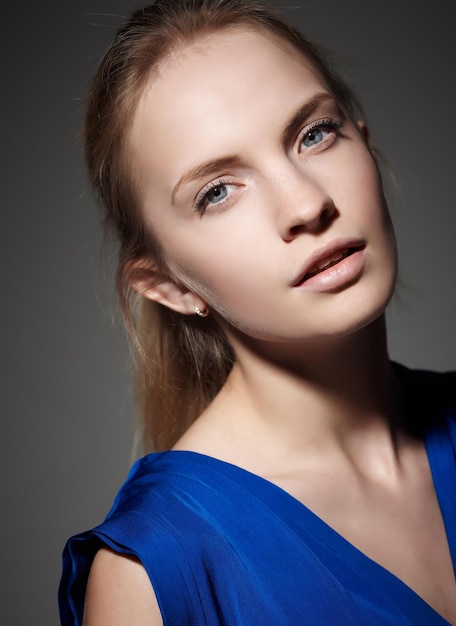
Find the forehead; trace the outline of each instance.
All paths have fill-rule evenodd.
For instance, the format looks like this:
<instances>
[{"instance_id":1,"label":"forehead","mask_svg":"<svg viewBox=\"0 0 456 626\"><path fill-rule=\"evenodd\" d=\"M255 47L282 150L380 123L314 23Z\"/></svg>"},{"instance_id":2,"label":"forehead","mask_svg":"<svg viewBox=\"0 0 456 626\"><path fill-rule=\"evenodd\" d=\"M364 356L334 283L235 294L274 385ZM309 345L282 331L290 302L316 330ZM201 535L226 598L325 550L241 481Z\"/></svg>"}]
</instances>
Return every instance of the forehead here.
<instances>
[{"instance_id":1,"label":"forehead","mask_svg":"<svg viewBox=\"0 0 456 626\"><path fill-rule=\"evenodd\" d=\"M151 158L155 161L154 154L160 154L160 161L175 165L176 175L181 168L191 166L196 158L206 159L215 156L214 151L237 151L242 144L262 128L276 122L281 114L285 117L316 92L327 91L319 74L310 61L288 44L271 35L255 31L243 30L220 32L208 35L178 49L164 61L148 82L138 104L130 137L131 147L148 170Z\"/></svg>"},{"instance_id":2,"label":"forehead","mask_svg":"<svg viewBox=\"0 0 456 626\"><path fill-rule=\"evenodd\" d=\"M137 113L141 114L141 110L155 104L158 109L165 100L168 105L175 103L175 97L188 103L195 99L200 103L215 95L215 91L227 86L231 91L233 98L226 98L228 104L238 95L242 97L249 91L258 93L258 87L267 88L267 84L282 85L294 79L300 81L312 78L322 84L323 80L310 60L287 42L276 37L270 33L245 29L236 31L228 30L202 36L193 42L180 45L163 60L147 82L141 98Z\"/></svg>"}]
</instances>

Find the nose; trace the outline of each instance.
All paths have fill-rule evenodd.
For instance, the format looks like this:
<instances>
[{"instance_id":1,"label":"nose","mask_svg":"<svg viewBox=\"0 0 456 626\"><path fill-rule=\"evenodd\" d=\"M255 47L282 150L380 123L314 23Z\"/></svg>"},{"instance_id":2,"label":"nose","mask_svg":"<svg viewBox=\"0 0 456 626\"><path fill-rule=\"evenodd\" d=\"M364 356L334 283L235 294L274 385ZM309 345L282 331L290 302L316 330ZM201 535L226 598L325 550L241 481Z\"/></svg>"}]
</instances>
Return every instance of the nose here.
<instances>
[{"instance_id":1,"label":"nose","mask_svg":"<svg viewBox=\"0 0 456 626\"><path fill-rule=\"evenodd\" d=\"M287 172L282 172L280 179L276 176L270 191L274 201L277 225L281 238L285 241L291 241L303 232L316 233L324 231L334 219L336 212L336 207L332 198L317 179L310 174L305 173L292 166L287 168Z\"/></svg>"}]
</instances>

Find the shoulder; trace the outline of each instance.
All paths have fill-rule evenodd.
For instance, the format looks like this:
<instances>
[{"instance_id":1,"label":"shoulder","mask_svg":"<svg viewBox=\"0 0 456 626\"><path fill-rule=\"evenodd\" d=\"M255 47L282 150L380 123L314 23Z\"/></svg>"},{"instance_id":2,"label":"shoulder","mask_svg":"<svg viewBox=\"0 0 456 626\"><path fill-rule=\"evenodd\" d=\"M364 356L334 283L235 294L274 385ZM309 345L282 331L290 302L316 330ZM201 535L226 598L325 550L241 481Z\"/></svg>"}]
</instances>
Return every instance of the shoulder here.
<instances>
[{"instance_id":1,"label":"shoulder","mask_svg":"<svg viewBox=\"0 0 456 626\"><path fill-rule=\"evenodd\" d=\"M138 560L133 557L116 553L107 548L101 548L97 553L93 561L88 580L84 610L84 626L108 624L112 626L125 626L132 623L136 626L162 626L163 621L155 594L146 571Z\"/></svg>"},{"instance_id":2,"label":"shoulder","mask_svg":"<svg viewBox=\"0 0 456 626\"><path fill-rule=\"evenodd\" d=\"M124 622L111 620L107 611L111 605L119 616L129 612L131 601L141 607L147 605L146 615L150 613L150 606L157 607L157 581L161 581L160 571L168 571L179 559L172 537L173 533L167 528L163 501L166 491L165 480L161 478L161 455L150 455L139 460L133 465L126 480L120 489L106 518L99 526L71 537L68 541L62 554L62 573L59 589L59 607L62 624L82 624L82 616L86 609L84 624L160 624L160 621L148 622L132 616ZM156 579L151 578L153 573L157 572ZM130 595L130 586L134 592ZM135 592L141 593L137 598ZM116 603L123 601L121 606Z\"/></svg>"},{"instance_id":3,"label":"shoulder","mask_svg":"<svg viewBox=\"0 0 456 626\"><path fill-rule=\"evenodd\" d=\"M91 608L94 598L105 598L109 605L110 589L117 590L121 597L129 597L129 584L138 576L147 582L149 591L155 594L152 599L146 595L144 602L158 602L166 623L190 623L188 616L206 610L201 603L198 589L207 574L205 564L210 563L209 569L218 567L216 562L221 552L219 536L233 531L233 524L242 514L242 506L237 497L230 498L236 484L223 476L224 472L212 470L213 463L201 456L182 452L150 454L136 462L119 492L107 517L101 524L90 530L69 538L63 554L63 568L59 591L59 602L62 624L81 624L86 596L92 598L87 606ZM88 624L118 624L108 619L104 621L96 619ZM232 542L224 541L225 551L229 553ZM130 619L130 623L143 625L139 619ZM102 584L106 587L106 594L99 594ZM219 545L218 551L214 557L214 544ZM128 613L129 601L123 606ZM176 595L181 599L180 603L175 602ZM87 592L90 578L91 593ZM226 490L220 485L225 480Z\"/></svg>"}]
</instances>

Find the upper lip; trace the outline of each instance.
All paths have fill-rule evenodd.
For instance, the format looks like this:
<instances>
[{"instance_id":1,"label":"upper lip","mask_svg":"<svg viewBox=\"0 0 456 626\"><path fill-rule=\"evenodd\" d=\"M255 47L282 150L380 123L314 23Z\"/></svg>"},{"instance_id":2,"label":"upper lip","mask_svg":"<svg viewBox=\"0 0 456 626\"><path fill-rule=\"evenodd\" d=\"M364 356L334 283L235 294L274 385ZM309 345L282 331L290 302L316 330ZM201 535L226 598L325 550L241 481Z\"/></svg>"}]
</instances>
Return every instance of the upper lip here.
<instances>
[{"instance_id":1,"label":"upper lip","mask_svg":"<svg viewBox=\"0 0 456 626\"><path fill-rule=\"evenodd\" d=\"M361 249L365 246L365 242L363 240L352 238L340 238L316 250L310 254L305 263L292 283L294 287L297 286L303 282L311 269L316 265L335 253L348 249L348 250L353 251Z\"/></svg>"}]
</instances>

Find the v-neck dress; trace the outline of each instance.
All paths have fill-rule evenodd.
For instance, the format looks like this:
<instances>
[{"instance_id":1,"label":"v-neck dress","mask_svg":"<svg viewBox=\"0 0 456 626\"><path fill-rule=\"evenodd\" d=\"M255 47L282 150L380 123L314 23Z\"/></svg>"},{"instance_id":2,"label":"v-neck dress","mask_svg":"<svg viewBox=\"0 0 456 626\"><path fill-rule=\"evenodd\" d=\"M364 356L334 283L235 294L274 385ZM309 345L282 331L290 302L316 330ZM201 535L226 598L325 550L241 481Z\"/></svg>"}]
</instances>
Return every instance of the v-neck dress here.
<instances>
[{"instance_id":1,"label":"v-neck dress","mask_svg":"<svg viewBox=\"0 0 456 626\"><path fill-rule=\"evenodd\" d=\"M225 626L385 625L443 626L449 623L402 581L362 553L304 505L276 485L237 466L195 452L169 451L147 455L136 462L104 522L95 528L71 538L65 546L59 600L62 626L81 625L88 573L96 551L103 544L120 553L136 556L146 569L155 591L165 626ZM424 436L435 487L445 525L454 568L456 564L456 375L415 372L395 365L405 386L419 400L410 405L425 429ZM432 419L424 419L432 411Z\"/></svg>"}]
</instances>

